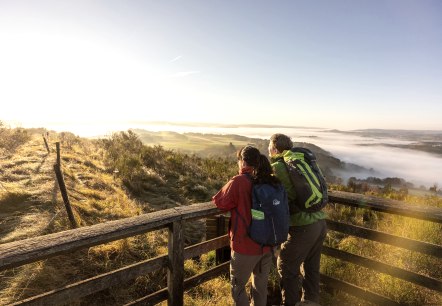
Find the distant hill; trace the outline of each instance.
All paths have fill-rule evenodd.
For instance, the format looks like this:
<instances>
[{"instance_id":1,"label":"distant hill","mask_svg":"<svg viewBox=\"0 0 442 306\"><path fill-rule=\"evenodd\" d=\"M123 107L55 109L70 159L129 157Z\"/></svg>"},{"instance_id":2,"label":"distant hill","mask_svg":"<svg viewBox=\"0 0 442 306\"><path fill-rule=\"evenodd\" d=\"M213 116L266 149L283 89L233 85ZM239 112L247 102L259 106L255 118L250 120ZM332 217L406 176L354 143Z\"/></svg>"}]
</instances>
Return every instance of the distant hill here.
<instances>
[{"instance_id":1,"label":"distant hill","mask_svg":"<svg viewBox=\"0 0 442 306\"><path fill-rule=\"evenodd\" d=\"M415 150L440 155L442 155L442 131L438 130L397 130L375 129L366 129L362 130L346 131L331 130L331 132L355 135L379 139L379 145ZM382 140L387 138L391 138L412 142L408 144L393 144Z\"/></svg>"},{"instance_id":2,"label":"distant hill","mask_svg":"<svg viewBox=\"0 0 442 306\"><path fill-rule=\"evenodd\" d=\"M398 139L408 140L413 141L442 141L442 130L412 130L390 129L361 129L359 130L346 131L336 130L329 130L332 132L348 134L355 134L364 137L385 138L390 137Z\"/></svg>"},{"instance_id":3,"label":"distant hill","mask_svg":"<svg viewBox=\"0 0 442 306\"><path fill-rule=\"evenodd\" d=\"M238 149L247 144L251 144L257 147L264 155L268 152L269 139L252 138L233 134L226 135L195 133L181 133L165 131L161 132L156 132L140 129L133 129L132 131L137 134L145 145L152 146L159 145L165 148L179 151L184 153L193 154L203 157L224 157L234 159ZM374 170L365 168L355 164L344 162L333 156L332 154L313 144L304 142L295 142L293 145L307 148L314 152L317 158L320 167L329 182L334 182L340 177L349 177L357 173L366 173L370 176L374 176L377 174Z\"/></svg>"},{"instance_id":4,"label":"distant hill","mask_svg":"<svg viewBox=\"0 0 442 306\"><path fill-rule=\"evenodd\" d=\"M158 145L181 152L191 154L195 154L201 157L235 157L235 153L239 148L248 144L251 144L257 147L262 153L266 153L268 149L268 140L256 138L251 138L243 136L230 134L230 135L209 134L197 133L180 133L167 131L155 132L139 129L133 129L132 131L137 134L145 145L153 146Z\"/></svg>"}]
</instances>

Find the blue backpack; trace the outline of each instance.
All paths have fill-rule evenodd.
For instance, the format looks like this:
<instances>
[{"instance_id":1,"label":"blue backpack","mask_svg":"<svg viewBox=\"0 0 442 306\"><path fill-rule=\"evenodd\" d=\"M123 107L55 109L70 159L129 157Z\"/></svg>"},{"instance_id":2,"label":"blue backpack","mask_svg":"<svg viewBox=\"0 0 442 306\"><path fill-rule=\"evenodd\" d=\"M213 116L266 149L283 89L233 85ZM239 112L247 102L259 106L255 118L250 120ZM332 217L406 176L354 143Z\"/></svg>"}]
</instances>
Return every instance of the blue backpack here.
<instances>
[{"instance_id":1,"label":"blue backpack","mask_svg":"<svg viewBox=\"0 0 442 306\"><path fill-rule=\"evenodd\" d=\"M252 191L252 207L251 211L252 219L248 230L250 238L262 246L277 246L287 240L289 229L290 217L287 194L282 184L279 184L275 186L268 184L253 184Z\"/></svg>"},{"instance_id":2,"label":"blue backpack","mask_svg":"<svg viewBox=\"0 0 442 306\"><path fill-rule=\"evenodd\" d=\"M252 200L251 215L252 217L250 225L247 230L249 237L262 246L277 246L287 240L288 233L289 229L290 217L287 194L285 189L282 184L273 185L269 184L252 184ZM239 213L236 209L237 214L245 224L247 224L246 220ZM251 180L251 176L247 175L246 176ZM236 233L236 227L234 231Z\"/></svg>"}]
</instances>

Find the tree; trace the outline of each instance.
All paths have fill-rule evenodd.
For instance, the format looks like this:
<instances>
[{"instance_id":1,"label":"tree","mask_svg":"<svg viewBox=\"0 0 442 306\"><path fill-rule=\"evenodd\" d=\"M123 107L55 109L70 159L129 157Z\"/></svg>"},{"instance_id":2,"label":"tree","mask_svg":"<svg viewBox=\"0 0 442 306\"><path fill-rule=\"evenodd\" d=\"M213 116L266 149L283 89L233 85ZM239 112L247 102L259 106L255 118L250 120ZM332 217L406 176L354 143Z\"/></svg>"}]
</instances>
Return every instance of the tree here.
<instances>
[{"instance_id":1,"label":"tree","mask_svg":"<svg viewBox=\"0 0 442 306\"><path fill-rule=\"evenodd\" d=\"M438 191L438 184L436 183L434 183L432 187L429 188L430 193L431 192L434 192L436 195Z\"/></svg>"}]
</instances>

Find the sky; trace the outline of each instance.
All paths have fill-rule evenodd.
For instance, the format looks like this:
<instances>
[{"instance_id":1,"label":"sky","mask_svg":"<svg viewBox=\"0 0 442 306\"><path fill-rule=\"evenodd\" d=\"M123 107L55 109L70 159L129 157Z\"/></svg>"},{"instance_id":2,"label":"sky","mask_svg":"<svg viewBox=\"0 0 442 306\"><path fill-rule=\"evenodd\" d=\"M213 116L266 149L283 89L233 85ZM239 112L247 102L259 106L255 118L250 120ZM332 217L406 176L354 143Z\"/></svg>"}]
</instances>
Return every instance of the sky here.
<instances>
[{"instance_id":1,"label":"sky","mask_svg":"<svg viewBox=\"0 0 442 306\"><path fill-rule=\"evenodd\" d=\"M153 121L280 125L330 128L347 130L368 128L442 130L442 0L416 0L252 1L167 1L95 1L44 1L0 0L0 120L25 127L67 123L78 125Z\"/></svg>"}]
</instances>

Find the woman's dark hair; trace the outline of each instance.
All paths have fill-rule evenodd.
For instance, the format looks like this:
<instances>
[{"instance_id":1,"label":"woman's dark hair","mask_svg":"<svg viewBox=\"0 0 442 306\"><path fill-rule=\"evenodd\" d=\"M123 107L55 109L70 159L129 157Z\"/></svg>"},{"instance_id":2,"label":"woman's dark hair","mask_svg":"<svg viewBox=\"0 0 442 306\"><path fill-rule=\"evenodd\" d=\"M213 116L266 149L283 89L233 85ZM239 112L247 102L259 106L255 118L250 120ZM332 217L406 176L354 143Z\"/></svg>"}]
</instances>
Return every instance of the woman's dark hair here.
<instances>
[{"instance_id":1,"label":"woman's dark hair","mask_svg":"<svg viewBox=\"0 0 442 306\"><path fill-rule=\"evenodd\" d=\"M253 176L253 182L259 184L266 183L274 185L281 183L273 174L273 170L267 157L259 152L259 150L253 146L247 145L239 150L237 154L238 160L242 160L246 162L248 166L254 167Z\"/></svg>"},{"instance_id":2,"label":"woman's dark hair","mask_svg":"<svg viewBox=\"0 0 442 306\"><path fill-rule=\"evenodd\" d=\"M248 145L242 148L237 152L237 156L238 160L242 160L246 162L248 166L250 166L256 169L259 165L260 159L260 153L258 149L252 146Z\"/></svg>"},{"instance_id":3,"label":"woman's dark hair","mask_svg":"<svg viewBox=\"0 0 442 306\"><path fill-rule=\"evenodd\" d=\"M280 184L280 180L275 176L273 174L273 170L267 156L260 154L260 162L258 167L255 171L254 183L259 184L268 184L275 185Z\"/></svg>"}]
</instances>

